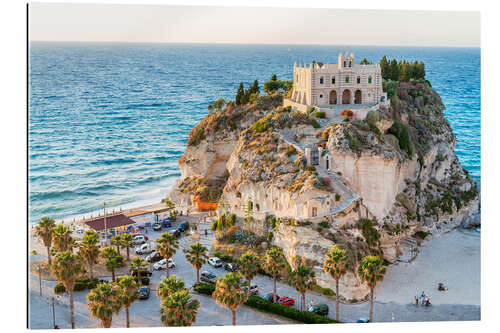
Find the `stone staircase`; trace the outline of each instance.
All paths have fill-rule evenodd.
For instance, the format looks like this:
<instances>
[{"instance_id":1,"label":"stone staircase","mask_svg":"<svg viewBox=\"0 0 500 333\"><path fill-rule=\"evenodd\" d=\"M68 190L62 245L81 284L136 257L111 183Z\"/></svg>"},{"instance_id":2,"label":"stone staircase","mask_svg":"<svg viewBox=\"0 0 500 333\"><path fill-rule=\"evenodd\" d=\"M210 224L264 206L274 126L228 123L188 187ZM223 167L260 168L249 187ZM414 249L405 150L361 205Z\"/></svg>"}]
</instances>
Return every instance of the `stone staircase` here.
<instances>
[{"instance_id":1,"label":"stone staircase","mask_svg":"<svg viewBox=\"0 0 500 333\"><path fill-rule=\"evenodd\" d=\"M317 172L318 170L318 175L322 177L330 177L333 187L337 188L341 190L342 200L338 204L331 208L331 215L336 216L351 205L354 202L360 198L360 196L350 188L344 184L340 177L336 173L332 171L327 170L319 165L315 165ZM304 154L305 148L311 148L313 147L299 145L297 142L288 136L278 132L275 133L282 138L287 144L291 145L298 151Z\"/></svg>"},{"instance_id":2,"label":"stone staircase","mask_svg":"<svg viewBox=\"0 0 500 333\"><path fill-rule=\"evenodd\" d=\"M416 239L412 237L408 237L403 239L399 242L399 250L401 254L398 257L397 261L400 262L408 263L414 260L418 254L418 243Z\"/></svg>"}]
</instances>

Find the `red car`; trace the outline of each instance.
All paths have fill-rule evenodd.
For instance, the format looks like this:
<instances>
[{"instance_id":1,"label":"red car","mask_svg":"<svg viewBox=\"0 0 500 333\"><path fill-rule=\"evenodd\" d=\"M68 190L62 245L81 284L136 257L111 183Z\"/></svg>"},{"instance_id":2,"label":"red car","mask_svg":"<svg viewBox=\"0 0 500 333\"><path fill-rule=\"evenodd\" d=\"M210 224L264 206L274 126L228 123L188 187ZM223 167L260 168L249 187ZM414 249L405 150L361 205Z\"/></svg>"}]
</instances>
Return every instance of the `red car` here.
<instances>
[{"instance_id":1,"label":"red car","mask_svg":"<svg viewBox=\"0 0 500 333\"><path fill-rule=\"evenodd\" d=\"M296 301L292 298L290 298L288 297L284 296L278 299L278 304L285 306L293 306L295 302Z\"/></svg>"}]
</instances>

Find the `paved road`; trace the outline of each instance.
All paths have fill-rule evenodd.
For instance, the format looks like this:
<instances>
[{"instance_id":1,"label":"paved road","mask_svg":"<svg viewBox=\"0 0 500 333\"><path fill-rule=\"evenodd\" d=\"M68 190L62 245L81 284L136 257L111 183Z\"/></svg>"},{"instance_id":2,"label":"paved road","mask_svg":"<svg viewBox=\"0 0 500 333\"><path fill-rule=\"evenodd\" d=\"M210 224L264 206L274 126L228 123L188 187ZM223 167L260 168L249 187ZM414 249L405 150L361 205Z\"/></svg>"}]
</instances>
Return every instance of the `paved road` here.
<instances>
[{"instance_id":1,"label":"paved road","mask_svg":"<svg viewBox=\"0 0 500 333\"><path fill-rule=\"evenodd\" d=\"M434 305L430 307L415 307L409 298L408 304L375 301L374 310L375 321L379 322L446 321L480 320L480 306L474 305L446 304ZM161 326L158 313L160 305L154 290L159 282L166 276L164 271L155 271L151 277L152 297L148 300L138 301L132 305L130 310L132 326L141 327ZM210 297L194 294L195 298L199 299L201 304L196 325L231 325L231 312L217 305L214 299ZM51 304L38 296L38 279L32 274L30 279L31 289L31 328L50 328L52 324L52 315ZM170 274L175 274L185 281L186 286L191 287L196 279L196 271L185 259L182 249L195 242L188 234L179 240L180 248L173 257L176 263L176 268L170 270ZM285 324L294 322L281 317L264 314L246 306L241 306L237 312L237 323L242 325L259 324ZM97 327L97 321L90 317L86 304L86 292L76 292L75 297L75 312L77 327ZM367 317L369 313L369 302L355 305L341 304L340 311L340 320L346 322L353 322L362 317ZM69 312L67 296L58 296L60 304L56 306L56 322L61 328L69 327ZM335 301L330 298L310 293L306 293L306 304L310 302L327 304L330 310L329 317L333 318L335 314ZM277 286L277 295L292 297L296 300L295 308L300 309L300 294L293 288L286 284L279 282ZM258 285L260 296L272 292L273 288L272 280L265 276L258 276L251 282ZM208 246L211 244L213 235L210 231L208 236L204 236L204 230L209 228L209 224L200 224L201 236L200 242ZM113 327L125 327L124 310L119 315L113 319ZM209 270L219 277L227 273L223 268L215 268L206 264L201 270ZM44 295L51 294L55 282L43 281ZM153 232L149 229L148 236L153 240L160 236L161 232Z\"/></svg>"},{"instance_id":2,"label":"paved road","mask_svg":"<svg viewBox=\"0 0 500 333\"><path fill-rule=\"evenodd\" d=\"M30 273L30 297L29 301L30 321L30 328L53 328L51 296L55 296L56 301L55 306L56 324L61 328L70 328L69 302L67 294L54 295L53 288L56 282L52 281L42 281L42 297L39 293L39 279ZM156 286L165 276L165 271L155 271L151 278L151 285L152 291L150 299L137 301L130 307L131 327L157 327L162 326L159 316L160 300L156 295ZM200 308L195 326L222 325L232 325L231 312L217 304L213 298L196 294L192 296L200 301ZM285 318L265 314L245 306L241 306L237 311L237 325L251 325L260 324L265 325L291 324L296 323ZM187 287L191 287L196 280L196 270L186 261L182 249L190 245L190 235L180 238L181 247L174 256L176 268L170 270L170 274L175 274L183 279ZM74 292L76 327L81 328L90 328L99 327L96 319L91 317L86 306L88 291ZM125 327L125 313L123 310L113 318L113 327ZM149 238L153 240L160 236L161 232L153 232L149 230L147 234ZM208 237L202 236L200 242L204 243L211 242ZM217 270L218 275L223 275L223 270ZM209 228L208 223L201 228Z\"/></svg>"}]
</instances>

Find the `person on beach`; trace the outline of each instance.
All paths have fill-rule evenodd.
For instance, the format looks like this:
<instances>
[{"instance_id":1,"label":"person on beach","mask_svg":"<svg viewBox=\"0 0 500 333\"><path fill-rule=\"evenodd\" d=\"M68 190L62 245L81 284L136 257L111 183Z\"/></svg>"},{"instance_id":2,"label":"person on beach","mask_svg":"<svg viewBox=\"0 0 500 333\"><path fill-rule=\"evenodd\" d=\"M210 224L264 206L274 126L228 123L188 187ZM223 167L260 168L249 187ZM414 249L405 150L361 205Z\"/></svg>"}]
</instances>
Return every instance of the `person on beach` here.
<instances>
[{"instance_id":1,"label":"person on beach","mask_svg":"<svg viewBox=\"0 0 500 333\"><path fill-rule=\"evenodd\" d=\"M419 303L417 296L414 296L413 304L417 306L418 308L418 301Z\"/></svg>"}]
</instances>

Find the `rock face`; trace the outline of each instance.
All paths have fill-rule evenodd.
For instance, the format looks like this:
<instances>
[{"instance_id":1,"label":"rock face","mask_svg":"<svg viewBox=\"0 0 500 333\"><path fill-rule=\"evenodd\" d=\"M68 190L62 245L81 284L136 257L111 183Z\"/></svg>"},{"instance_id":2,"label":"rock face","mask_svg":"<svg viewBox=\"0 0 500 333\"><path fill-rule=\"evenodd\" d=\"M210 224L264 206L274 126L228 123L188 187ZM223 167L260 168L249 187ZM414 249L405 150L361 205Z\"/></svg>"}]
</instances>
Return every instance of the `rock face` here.
<instances>
[{"instance_id":1,"label":"rock face","mask_svg":"<svg viewBox=\"0 0 500 333\"><path fill-rule=\"evenodd\" d=\"M343 297L363 299L369 290L356 275L358 261L367 254L378 255L391 263L399 259L406 250L405 245L414 244L428 235L437 235L454 227L477 225L479 213L478 191L467 171L463 169L454 153L456 141L449 125L442 113L444 107L438 94L424 81L409 83L391 83L390 90L395 91L389 108L383 106L377 111L371 111L365 119L336 123L282 107L283 94L261 96L254 104L218 111L208 116L192 131L185 154L179 161L182 176L170 192L170 198L181 208L191 207L194 194L219 204L218 214L229 212L246 221L243 225L263 236L272 231L272 245L282 247L289 263L296 257L302 258L314 269L319 285L332 288L335 283L322 270L325 253L335 244L348 250L351 262L350 272L341 280L341 292Z\"/></svg>"}]
</instances>

